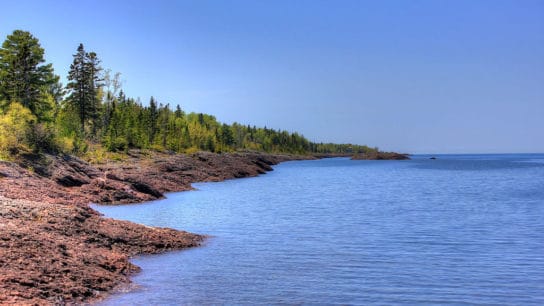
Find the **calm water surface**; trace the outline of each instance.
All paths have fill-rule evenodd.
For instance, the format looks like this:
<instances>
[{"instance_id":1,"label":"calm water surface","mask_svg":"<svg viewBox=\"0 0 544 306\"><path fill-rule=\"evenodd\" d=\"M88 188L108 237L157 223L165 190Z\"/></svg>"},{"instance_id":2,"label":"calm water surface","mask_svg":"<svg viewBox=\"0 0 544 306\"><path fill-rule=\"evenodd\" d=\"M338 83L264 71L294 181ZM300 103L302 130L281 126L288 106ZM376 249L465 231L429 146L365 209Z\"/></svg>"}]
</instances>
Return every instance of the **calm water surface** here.
<instances>
[{"instance_id":1,"label":"calm water surface","mask_svg":"<svg viewBox=\"0 0 544 306\"><path fill-rule=\"evenodd\" d=\"M117 294L105 301L105 305L255 304L463 304L544 305L544 155L443 155L432 161L426 156L416 156L412 161L352 161L345 158L282 163L274 171L260 177L215 183L195 184L197 191L168 194L168 199L149 203L113 207L99 206L99 210L108 216L155 226L169 227L212 235L204 247L135 258L134 263L142 267L144 271L132 279L139 286L129 293Z\"/></svg>"}]
</instances>

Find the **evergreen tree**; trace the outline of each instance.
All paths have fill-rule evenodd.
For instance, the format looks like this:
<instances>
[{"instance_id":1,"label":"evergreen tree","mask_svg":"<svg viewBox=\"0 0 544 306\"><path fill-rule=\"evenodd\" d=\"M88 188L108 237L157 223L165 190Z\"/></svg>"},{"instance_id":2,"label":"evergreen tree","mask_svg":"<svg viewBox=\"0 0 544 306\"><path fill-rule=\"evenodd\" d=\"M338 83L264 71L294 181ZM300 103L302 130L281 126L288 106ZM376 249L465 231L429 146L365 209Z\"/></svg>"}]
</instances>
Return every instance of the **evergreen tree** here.
<instances>
[{"instance_id":1,"label":"evergreen tree","mask_svg":"<svg viewBox=\"0 0 544 306\"><path fill-rule=\"evenodd\" d=\"M221 128L221 136L220 134L222 144L226 146L227 147L234 145L235 140L231 129L230 128L227 124L223 124Z\"/></svg>"},{"instance_id":2,"label":"evergreen tree","mask_svg":"<svg viewBox=\"0 0 544 306\"><path fill-rule=\"evenodd\" d=\"M148 109L148 127L149 143L153 144L157 130L157 125L159 113L156 101L152 96L150 99L150 105Z\"/></svg>"},{"instance_id":3,"label":"evergreen tree","mask_svg":"<svg viewBox=\"0 0 544 306\"><path fill-rule=\"evenodd\" d=\"M69 93L68 102L71 107L78 115L80 120L81 132L85 134L85 124L88 122L95 125L99 112L100 102L97 94L99 89L102 85L99 75L101 69L99 65L100 61L94 52L86 53L83 44L80 44L77 50L77 53L73 55L74 59L69 71L67 88Z\"/></svg>"},{"instance_id":4,"label":"evergreen tree","mask_svg":"<svg viewBox=\"0 0 544 306\"><path fill-rule=\"evenodd\" d=\"M176 109L175 114L176 118L180 118L184 116L184 113L181 108L179 104L176 107Z\"/></svg>"},{"instance_id":5,"label":"evergreen tree","mask_svg":"<svg viewBox=\"0 0 544 306\"><path fill-rule=\"evenodd\" d=\"M44 50L40 45L38 39L28 32L20 30L15 30L12 34L7 36L0 49L0 100L5 100L8 104L15 101L19 102L37 116L38 120L42 120L47 116L47 112L51 110L55 105L54 100L63 93L57 91L59 77L53 74L53 69L51 64L44 64Z\"/></svg>"},{"instance_id":6,"label":"evergreen tree","mask_svg":"<svg viewBox=\"0 0 544 306\"><path fill-rule=\"evenodd\" d=\"M141 101L126 97L122 90L118 72L112 77L108 70L101 79L100 61L95 52L85 52L84 45L80 44L71 64L66 88L69 95L65 104L60 107L64 92L58 76L54 75L51 64L44 64L43 51L37 39L27 32L17 30L7 37L0 50L0 101L4 102L0 107L0 153L20 149L53 152L62 147L64 152L84 153L89 146L84 136L100 137L104 147L111 151L125 151L131 148L193 152L200 150L223 152L238 150L258 150L267 152L304 154L311 153L341 153L345 154L374 152L379 149L348 144L316 143L309 142L302 134L235 123L231 125L219 123L214 116L201 113L185 113L178 104L174 110L167 105L158 104L152 96L148 107L143 107Z\"/></svg>"},{"instance_id":7,"label":"evergreen tree","mask_svg":"<svg viewBox=\"0 0 544 306\"><path fill-rule=\"evenodd\" d=\"M86 72L88 76L89 100L89 106L90 104L88 115L93 127L92 135L96 135L97 130L100 124L99 118L101 106L101 100L99 96L100 89L103 85L103 80L100 76L101 69L100 65L100 61L97 56L95 52L90 52L86 54Z\"/></svg>"}]
</instances>

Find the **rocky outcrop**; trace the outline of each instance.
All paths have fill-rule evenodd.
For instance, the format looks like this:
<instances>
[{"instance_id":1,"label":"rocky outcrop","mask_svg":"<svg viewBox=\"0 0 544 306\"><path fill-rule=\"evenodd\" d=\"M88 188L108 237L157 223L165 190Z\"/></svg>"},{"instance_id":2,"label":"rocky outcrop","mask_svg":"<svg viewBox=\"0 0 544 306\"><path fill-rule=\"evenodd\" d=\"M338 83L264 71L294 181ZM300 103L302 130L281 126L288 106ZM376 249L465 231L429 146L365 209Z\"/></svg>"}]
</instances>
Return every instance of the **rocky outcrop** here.
<instances>
[{"instance_id":1,"label":"rocky outcrop","mask_svg":"<svg viewBox=\"0 0 544 306\"><path fill-rule=\"evenodd\" d=\"M156 253L169 250L197 246L203 240L202 236L169 229L148 227L129 222L103 218L95 211L88 207L82 206L52 204L9 199L0 196L0 304L51 304L78 303L99 297L120 284L127 282L130 275L140 269L129 262L129 256L141 253Z\"/></svg>"},{"instance_id":2,"label":"rocky outcrop","mask_svg":"<svg viewBox=\"0 0 544 306\"><path fill-rule=\"evenodd\" d=\"M409 160L410 158L408 154L404 154L392 152L381 152L373 151L371 152L363 153L354 155L351 159L354 160Z\"/></svg>"},{"instance_id":3,"label":"rocky outcrop","mask_svg":"<svg viewBox=\"0 0 544 306\"><path fill-rule=\"evenodd\" d=\"M190 190L192 182L220 181L228 179L255 176L272 170L271 166L286 160L308 158L294 156L251 153L218 154L201 152L191 155L156 153L143 154L133 150L124 161L110 161L94 166L76 157L46 155L38 157L27 157L17 162L0 162L0 194L8 198L25 199L49 203L74 204L100 203L105 204L120 204L142 202L162 198L165 192Z\"/></svg>"},{"instance_id":4,"label":"rocky outcrop","mask_svg":"<svg viewBox=\"0 0 544 306\"><path fill-rule=\"evenodd\" d=\"M196 246L203 240L203 236L170 229L150 227L101 217L99 213L89 207L88 203L119 204L141 202L161 198L165 192L189 190L192 182L217 181L241 177L255 176L272 170L271 166L282 161L308 158L292 156L252 153L216 154L203 152L190 155L177 155L131 151L123 161L109 161L95 166L73 156L33 155L22 156L15 162L0 161L0 304L79 304L98 299L115 287L129 282L129 276L139 269L128 261L131 255L151 253Z\"/></svg>"}]
</instances>

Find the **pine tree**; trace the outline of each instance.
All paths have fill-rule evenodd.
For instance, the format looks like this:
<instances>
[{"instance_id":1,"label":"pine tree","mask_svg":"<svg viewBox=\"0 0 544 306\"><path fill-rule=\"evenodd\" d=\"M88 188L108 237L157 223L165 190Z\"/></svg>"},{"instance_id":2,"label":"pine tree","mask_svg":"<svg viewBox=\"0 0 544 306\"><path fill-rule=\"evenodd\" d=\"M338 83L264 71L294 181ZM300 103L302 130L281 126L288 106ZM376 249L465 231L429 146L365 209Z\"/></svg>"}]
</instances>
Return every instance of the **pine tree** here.
<instances>
[{"instance_id":1,"label":"pine tree","mask_svg":"<svg viewBox=\"0 0 544 306\"><path fill-rule=\"evenodd\" d=\"M38 39L28 32L20 30L15 30L12 34L7 36L0 49L0 100L5 100L8 104L12 102L19 102L30 110L40 120L45 119L47 113L55 106L53 101L59 97L62 93L57 91L59 84L59 78L53 72L52 64L44 64L44 50L39 43Z\"/></svg>"},{"instance_id":2,"label":"pine tree","mask_svg":"<svg viewBox=\"0 0 544 306\"><path fill-rule=\"evenodd\" d=\"M222 144L226 146L227 147L234 145L234 137L232 131L228 125L227 124L223 124L221 128L221 133L220 135Z\"/></svg>"},{"instance_id":3,"label":"pine tree","mask_svg":"<svg viewBox=\"0 0 544 306\"><path fill-rule=\"evenodd\" d=\"M99 77L101 69L99 65L100 61L94 52L86 53L83 44L80 44L77 50L77 53L73 55L74 59L69 71L67 88L69 93L68 101L73 110L78 114L80 120L81 132L85 134L85 124L88 122L92 124L96 124L99 112L100 102L97 95L99 88L102 86L100 77Z\"/></svg>"},{"instance_id":4,"label":"pine tree","mask_svg":"<svg viewBox=\"0 0 544 306\"><path fill-rule=\"evenodd\" d=\"M154 98L152 96L150 99L150 104L148 112L148 126L149 144L153 144L157 130L157 123L159 114L157 104Z\"/></svg>"},{"instance_id":5,"label":"pine tree","mask_svg":"<svg viewBox=\"0 0 544 306\"><path fill-rule=\"evenodd\" d=\"M180 118L184 116L184 113L181 108L179 104L176 107L175 113L175 117L178 118Z\"/></svg>"},{"instance_id":6,"label":"pine tree","mask_svg":"<svg viewBox=\"0 0 544 306\"><path fill-rule=\"evenodd\" d=\"M88 76L89 102L89 113L88 111L89 118L92 124L92 134L95 135L100 124L99 118L101 105L101 100L99 97L99 91L103 84L103 80L100 76L101 69L100 65L100 61L97 56L95 52L90 52L86 54L86 71Z\"/></svg>"}]
</instances>

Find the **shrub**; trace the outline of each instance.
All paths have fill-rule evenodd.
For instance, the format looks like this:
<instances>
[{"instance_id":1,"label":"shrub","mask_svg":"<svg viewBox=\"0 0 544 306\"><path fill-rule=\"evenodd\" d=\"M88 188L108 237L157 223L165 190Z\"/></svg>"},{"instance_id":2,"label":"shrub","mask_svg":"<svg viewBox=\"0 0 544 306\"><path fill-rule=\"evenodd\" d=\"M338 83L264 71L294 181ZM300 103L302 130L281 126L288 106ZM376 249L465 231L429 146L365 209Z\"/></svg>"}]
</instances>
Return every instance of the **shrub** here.
<instances>
[{"instance_id":1,"label":"shrub","mask_svg":"<svg viewBox=\"0 0 544 306\"><path fill-rule=\"evenodd\" d=\"M50 153L59 151L59 145L57 142L53 128L43 123L31 123L29 131L27 135L27 141L30 146L36 153L44 151Z\"/></svg>"},{"instance_id":2,"label":"shrub","mask_svg":"<svg viewBox=\"0 0 544 306\"><path fill-rule=\"evenodd\" d=\"M14 102L9 105L4 113L0 115L0 150L5 156L5 153L14 154L21 150L26 151L30 149L29 144L29 138L32 133L32 129L37 119L30 111L30 110L24 107L19 103Z\"/></svg>"},{"instance_id":3,"label":"shrub","mask_svg":"<svg viewBox=\"0 0 544 306\"><path fill-rule=\"evenodd\" d=\"M58 148L60 152L69 153L73 153L74 151L74 137L69 137L63 136L65 137L58 137L56 141Z\"/></svg>"},{"instance_id":4,"label":"shrub","mask_svg":"<svg viewBox=\"0 0 544 306\"><path fill-rule=\"evenodd\" d=\"M108 137L105 142L106 149L112 152L122 151L126 151L128 148L128 144L127 140L123 137Z\"/></svg>"},{"instance_id":5,"label":"shrub","mask_svg":"<svg viewBox=\"0 0 544 306\"><path fill-rule=\"evenodd\" d=\"M201 151L199 148L192 146L194 147L191 147L185 150L186 155L187 154L191 154Z\"/></svg>"}]
</instances>

